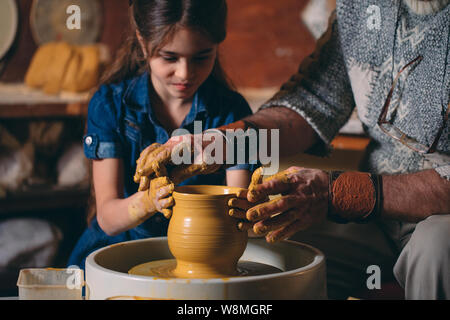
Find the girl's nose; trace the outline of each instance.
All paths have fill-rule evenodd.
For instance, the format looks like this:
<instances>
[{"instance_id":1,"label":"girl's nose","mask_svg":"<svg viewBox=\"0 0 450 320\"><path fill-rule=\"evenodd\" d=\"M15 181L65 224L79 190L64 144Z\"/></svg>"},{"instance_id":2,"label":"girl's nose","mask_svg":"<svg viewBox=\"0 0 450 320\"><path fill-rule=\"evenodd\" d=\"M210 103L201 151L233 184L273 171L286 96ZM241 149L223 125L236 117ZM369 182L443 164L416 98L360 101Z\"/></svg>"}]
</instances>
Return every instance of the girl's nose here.
<instances>
[{"instance_id":1,"label":"girl's nose","mask_svg":"<svg viewBox=\"0 0 450 320\"><path fill-rule=\"evenodd\" d=\"M182 60L178 63L177 68L175 74L177 78L178 78L181 80L189 80L192 76L193 72L193 68L191 64L187 61L186 60Z\"/></svg>"}]
</instances>

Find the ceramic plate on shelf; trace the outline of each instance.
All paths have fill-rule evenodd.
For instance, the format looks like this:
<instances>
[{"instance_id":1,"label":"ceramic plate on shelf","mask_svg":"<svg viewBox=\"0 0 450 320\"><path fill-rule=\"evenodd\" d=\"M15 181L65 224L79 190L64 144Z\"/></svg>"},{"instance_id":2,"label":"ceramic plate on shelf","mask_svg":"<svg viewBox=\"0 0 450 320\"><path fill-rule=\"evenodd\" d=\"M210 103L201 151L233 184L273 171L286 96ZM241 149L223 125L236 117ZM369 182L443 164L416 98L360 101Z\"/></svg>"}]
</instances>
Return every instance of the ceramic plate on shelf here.
<instances>
[{"instance_id":1,"label":"ceramic plate on shelf","mask_svg":"<svg viewBox=\"0 0 450 320\"><path fill-rule=\"evenodd\" d=\"M101 33L102 17L101 6L99 0L33 0L30 16L30 25L33 37L35 41L38 45L53 41L65 41L71 44L84 44L95 43L98 39ZM72 29L68 27L68 20L70 25L75 21L80 21L79 28ZM76 6L80 11L67 10L71 6ZM79 13L79 16L73 16Z\"/></svg>"},{"instance_id":2,"label":"ceramic plate on shelf","mask_svg":"<svg viewBox=\"0 0 450 320\"><path fill-rule=\"evenodd\" d=\"M0 60L4 57L12 45L14 41L16 35L18 24L18 9L15 0L1 0L0 3Z\"/></svg>"}]
</instances>

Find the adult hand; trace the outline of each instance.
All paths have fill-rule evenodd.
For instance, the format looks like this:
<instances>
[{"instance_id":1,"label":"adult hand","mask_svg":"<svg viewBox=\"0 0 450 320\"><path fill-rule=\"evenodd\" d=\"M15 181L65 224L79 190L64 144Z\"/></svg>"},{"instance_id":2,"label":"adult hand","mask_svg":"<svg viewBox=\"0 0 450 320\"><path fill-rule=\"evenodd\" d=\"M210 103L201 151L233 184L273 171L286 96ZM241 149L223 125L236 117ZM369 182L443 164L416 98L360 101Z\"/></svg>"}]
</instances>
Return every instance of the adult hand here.
<instances>
[{"instance_id":1,"label":"adult hand","mask_svg":"<svg viewBox=\"0 0 450 320\"><path fill-rule=\"evenodd\" d=\"M283 171L262 181L261 172L259 169L253 174L252 179L256 182L249 188L248 197L248 201L254 204L266 198L270 195L276 195L281 194L281 196L260 204L255 205L247 210L245 217L250 223L254 223L253 228L254 233L258 235L266 234L266 242L275 242L288 238L297 232L308 228L325 220L327 215L328 205L328 173L322 170L297 167L291 167Z\"/></svg>"},{"instance_id":2,"label":"adult hand","mask_svg":"<svg viewBox=\"0 0 450 320\"><path fill-rule=\"evenodd\" d=\"M243 189L238 192L236 198L231 198L228 203L229 209L229 215L240 220L238 224L238 228L243 231L249 231L249 236L256 236L252 230L254 223L247 220L246 215L247 210L251 208L257 204L265 202L269 199L267 196L261 196L260 199L256 199L253 203L248 201L249 193L254 193L254 187L258 184L262 182L262 168L258 168L253 175L248 189Z\"/></svg>"},{"instance_id":3,"label":"adult hand","mask_svg":"<svg viewBox=\"0 0 450 320\"><path fill-rule=\"evenodd\" d=\"M139 191L148 189L150 180L155 177L169 176L170 180L177 184L190 177L201 174L209 174L218 170L223 165L214 163L208 164L205 162L203 150L212 141L204 141L201 135L190 135L178 136L172 137L163 145L155 143L143 150L137 162L136 172L134 176L134 181L140 184ZM188 159L189 164L183 164L175 165L171 159L174 154L183 159ZM197 148L196 155L202 159L193 159L194 152L194 148Z\"/></svg>"}]
</instances>

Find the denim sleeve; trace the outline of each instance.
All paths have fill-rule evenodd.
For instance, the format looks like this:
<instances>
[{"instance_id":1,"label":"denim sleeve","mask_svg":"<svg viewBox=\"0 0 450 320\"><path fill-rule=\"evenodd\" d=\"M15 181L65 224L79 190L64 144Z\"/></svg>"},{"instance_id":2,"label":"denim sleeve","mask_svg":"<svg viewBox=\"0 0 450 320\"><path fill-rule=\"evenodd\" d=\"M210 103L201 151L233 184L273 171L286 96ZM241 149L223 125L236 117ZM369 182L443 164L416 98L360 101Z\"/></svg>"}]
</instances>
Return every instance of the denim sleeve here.
<instances>
[{"instance_id":1,"label":"denim sleeve","mask_svg":"<svg viewBox=\"0 0 450 320\"><path fill-rule=\"evenodd\" d=\"M112 91L106 86L102 86L94 95L89 103L87 125L87 132L83 139L84 151L87 158L92 159L117 158L122 157L122 150L120 141L117 130L118 124L116 119L117 111L114 105L114 101L112 95Z\"/></svg>"}]
</instances>

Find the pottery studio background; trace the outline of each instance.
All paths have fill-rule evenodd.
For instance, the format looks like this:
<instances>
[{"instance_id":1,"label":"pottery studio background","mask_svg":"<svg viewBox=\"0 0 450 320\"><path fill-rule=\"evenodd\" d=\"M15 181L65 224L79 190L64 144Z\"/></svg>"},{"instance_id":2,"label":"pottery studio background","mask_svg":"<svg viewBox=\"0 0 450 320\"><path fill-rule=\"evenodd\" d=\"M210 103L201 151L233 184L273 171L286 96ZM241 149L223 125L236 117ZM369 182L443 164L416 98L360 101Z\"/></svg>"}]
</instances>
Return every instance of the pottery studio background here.
<instances>
[{"instance_id":1,"label":"pottery studio background","mask_svg":"<svg viewBox=\"0 0 450 320\"><path fill-rule=\"evenodd\" d=\"M0 116L0 296L17 296L16 283L19 269L29 267L63 267L76 241L85 227L90 195L89 165L83 154L82 141L89 98L101 72L114 56L124 38L128 24L128 0L46 1L38 0L1 0L0 5ZM228 35L220 50L225 69L237 88L248 100L253 110L274 94L279 86L295 72L301 60L313 51L316 39L326 27L329 14L334 6L334 1L324 0L228 0L229 10ZM95 71L90 74L91 89L71 85L46 90L33 88L33 83L24 79L37 48L49 41L67 41L72 45L92 48L84 53L94 55ZM333 143L335 150L330 158L322 159L303 155L282 159L280 170L292 164L330 169L356 169L368 140L362 136L358 119L353 117ZM67 30L66 22L68 15L65 9L71 4L78 4L81 9L83 25L78 33Z\"/></svg>"}]
</instances>

